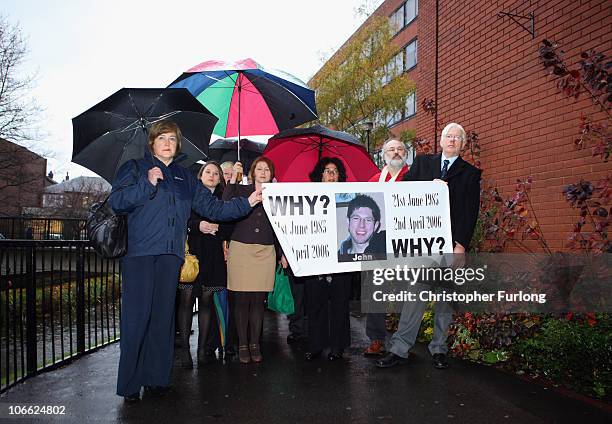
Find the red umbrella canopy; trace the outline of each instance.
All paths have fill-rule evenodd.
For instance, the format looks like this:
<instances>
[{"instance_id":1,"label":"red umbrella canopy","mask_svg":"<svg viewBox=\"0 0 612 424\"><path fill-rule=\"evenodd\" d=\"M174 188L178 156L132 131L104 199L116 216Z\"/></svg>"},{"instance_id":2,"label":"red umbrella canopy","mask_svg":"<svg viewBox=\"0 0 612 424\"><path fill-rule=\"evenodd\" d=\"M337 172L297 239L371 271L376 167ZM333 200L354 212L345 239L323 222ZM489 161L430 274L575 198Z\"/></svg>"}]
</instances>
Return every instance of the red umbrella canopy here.
<instances>
[{"instance_id":1,"label":"red umbrella canopy","mask_svg":"<svg viewBox=\"0 0 612 424\"><path fill-rule=\"evenodd\" d=\"M345 132L334 131L319 125L308 128L301 128L286 130L269 139L268 144L263 154L274 162L277 181L285 182L308 182L310 173L321 157L336 157L342 161L346 169L348 182L361 182L366 181L379 171L366 150L356 138Z\"/></svg>"}]
</instances>

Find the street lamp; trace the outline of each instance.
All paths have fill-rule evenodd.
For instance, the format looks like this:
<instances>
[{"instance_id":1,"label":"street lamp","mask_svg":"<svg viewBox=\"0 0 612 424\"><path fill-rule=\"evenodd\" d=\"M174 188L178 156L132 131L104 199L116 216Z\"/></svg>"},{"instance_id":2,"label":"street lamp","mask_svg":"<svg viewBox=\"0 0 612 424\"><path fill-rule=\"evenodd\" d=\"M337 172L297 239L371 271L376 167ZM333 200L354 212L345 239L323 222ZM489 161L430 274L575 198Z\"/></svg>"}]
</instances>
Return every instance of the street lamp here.
<instances>
[{"instance_id":1,"label":"street lamp","mask_svg":"<svg viewBox=\"0 0 612 424\"><path fill-rule=\"evenodd\" d=\"M373 122L369 121L365 122L364 121L364 125L366 133L367 147L367 151L369 155L370 152L370 133L372 130L374 125Z\"/></svg>"}]
</instances>

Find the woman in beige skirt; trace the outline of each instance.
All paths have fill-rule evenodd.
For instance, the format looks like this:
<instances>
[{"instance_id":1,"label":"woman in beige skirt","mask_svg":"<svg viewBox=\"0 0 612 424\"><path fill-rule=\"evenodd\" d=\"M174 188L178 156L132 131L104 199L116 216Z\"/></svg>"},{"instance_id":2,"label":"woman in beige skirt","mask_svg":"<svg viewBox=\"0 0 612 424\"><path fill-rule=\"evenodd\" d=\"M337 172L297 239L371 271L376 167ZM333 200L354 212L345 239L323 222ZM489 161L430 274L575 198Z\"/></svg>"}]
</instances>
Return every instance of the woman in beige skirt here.
<instances>
[{"instance_id":1,"label":"woman in beige skirt","mask_svg":"<svg viewBox=\"0 0 612 424\"><path fill-rule=\"evenodd\" d=\"M276 263L280 250L276 241L272 227L260 203L246 218L236 222L230 239L227 264L228 268L228 289L234 292L236 325L239 341L239 358L242 363L261 362L262 358L259 342L263 323L265 295L273 289ZM231 180L223 194L224 201L236 197L242 197L260 189L263 183L270 182L274 176L274 165L268 158L260 157L253 162L249 172L249 180L253 183L248 185L236 185L237 175L242 173L242 166L238 161L234 166ZM283 256L281 262L286 268L286 261Z\"/></svg>"}]
</instances>

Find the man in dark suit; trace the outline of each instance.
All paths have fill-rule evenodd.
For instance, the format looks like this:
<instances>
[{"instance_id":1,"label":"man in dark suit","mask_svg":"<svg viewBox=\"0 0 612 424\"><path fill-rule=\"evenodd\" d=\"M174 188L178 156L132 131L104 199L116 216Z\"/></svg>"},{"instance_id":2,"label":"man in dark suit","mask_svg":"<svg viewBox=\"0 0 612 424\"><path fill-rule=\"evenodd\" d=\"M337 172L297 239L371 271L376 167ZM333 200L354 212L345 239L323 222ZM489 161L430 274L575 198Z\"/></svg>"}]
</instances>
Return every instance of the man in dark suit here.
<instances>
[{"instance_id":1,"label":"man in dark suit","mask_svg":"<svg viewBox=\"0 0 612 424\"><path fill-rule=\"evenodd\" d=\"M480 197L480 183L481 171L465 161L459 155L466 142L465 130L458 124L450 123L443 129L440 141L442 154L417 156L409 171L402 180L407 181L438 181L448 184L453 246L453 253L456 254L454 266L462 263L463 255L468 249L478 216ZM386 368L408 362L409 352L416 340L424 312L427 307L428 302L406 302L401 313L398 329L389 342L390 346L387 354L376 362L377 367ZM447 332L453 316L447 302L435 302L435 321L433 338L429 346L435 368L442 369L447 368Z\"/></svg>"}]
</instances>

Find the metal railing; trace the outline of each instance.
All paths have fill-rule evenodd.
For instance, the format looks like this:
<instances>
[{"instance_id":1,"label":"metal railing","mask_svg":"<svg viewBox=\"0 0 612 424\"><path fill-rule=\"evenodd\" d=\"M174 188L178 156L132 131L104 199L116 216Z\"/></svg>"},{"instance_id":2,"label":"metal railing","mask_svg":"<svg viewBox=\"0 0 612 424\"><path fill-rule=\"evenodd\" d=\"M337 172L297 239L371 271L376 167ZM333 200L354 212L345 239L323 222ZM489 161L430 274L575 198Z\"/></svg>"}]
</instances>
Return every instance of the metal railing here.
<instances>
[{"instance_id":1,"label":"metal railing","mask_svg":"<svg viewBox=\"0 0 612 424\"><path fill-rule=\"evenodd\" d=\"M121 276L120 261L103 259L92 250L87 241L50 241L0 240L0 392L4 391L20 381L39 372L59 365L66 361L119 339Z\"/></svg>"},{"instance_id":2,"label":"metal railing","mask_svg":"<svg viewBox=\"0 0 612 424\"><path fill-rule=\"evenodd\" d=\"M87 240L87 236L85 228L85 220L76 218L38 218L16 217L0 217L0 239L53 240Z\"/></svg>"}]
</instances>

